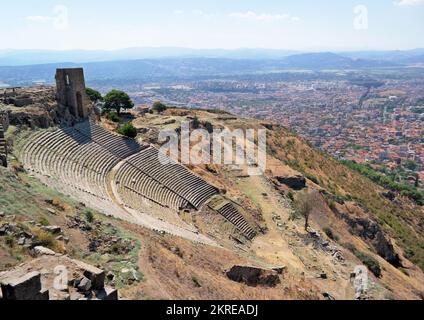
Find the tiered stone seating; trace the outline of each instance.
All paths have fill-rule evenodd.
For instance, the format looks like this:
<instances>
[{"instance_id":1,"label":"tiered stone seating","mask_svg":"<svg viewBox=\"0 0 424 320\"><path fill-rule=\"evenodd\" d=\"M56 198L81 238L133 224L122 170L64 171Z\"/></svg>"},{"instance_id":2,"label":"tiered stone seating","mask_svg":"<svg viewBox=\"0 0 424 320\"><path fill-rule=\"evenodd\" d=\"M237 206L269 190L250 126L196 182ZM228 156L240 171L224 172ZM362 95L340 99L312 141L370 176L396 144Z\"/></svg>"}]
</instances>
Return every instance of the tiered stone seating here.
<instances>
[{"instance_id":1,"label":"tiered stone seating","mask_svg":"<svg viewBox=\"0 0 424 320\"><path fill-rule=\"evenodd\" d=\"M127 162L122 165L115 177L115 180L118 186L118 191L126 202L131 202L126 196L128 192L147 199L163 206L178 210L187 206L187 202L170 189L159 183L154 179L143 172L143 171Z\"/></svg>"},{"instance_id":2,"label":"tiered stone seating","mask_svg":"<svg viewBox=\"0 0 424 320\"><path fill-rule=\"evenodd\" d=\"M190 204L195 208L198 209L214 195L218 193L218 190L199 177L190 172L187 168L167 158L168 163L164 164L159 159L161 155L158 149L151 147L141 151L127 160L127 167L132 166L142 171L141 175L149 177L155 181L166 193L169 189L179 197L169 197L165 195L164 199L170 207L174 206L169 201L175 201L180 202L179 198Z\"/></svg>"},{"instance_id":3,"label":"tiered stone seating","mask_svg":"<svg viewBox=\"0 0 424 320\"><path fill-rule=\"evenodd\" d=\"M192 208L199 209L214 196L219 194L218 190L180 164L172 161L168 158L167 164L160 161L161 154L158 149L141 145L135 141L110 133L104 129L87 121L70 128L61 129L54 131L39 131L33 134L22 149L21 158L25 168L41 175L43 181L52 182L57 189L87 203L94 203L96 208L105 212L120 212L121 216L125 216L125 211L111 198L110 187L108 179L113 178L113 195L119 204L142 213L150 213L160 220L169 222L187 230L187 224L183 223L176 213L182 208ZM233 224L250 239L254 237L255 233L235 207L230 204L222 207L217 211Z\"/></svg>"},{"instance_id":4,"label":"tiered stone seating","mask_svg":"<svg viewBox=\"0 0 424 320\"><path fill-rule=\"evenodd\" d=\"M256 233L237 209L230 203L228 203L224 205L224 206L217 210L222 216L230 222L242 233L250 240L254 238L256 235Z\"/></svg>"},{"instance_id":5,"label":"tiered stone seating","mask_svg":"<svg viewBox=\"0 0 424 320\"><path fill-rule=\"evenodd\" d=\"M113 134L99 126L94 124L89 121L84 122L74 126L74 129L79 132L84 136L88 137L94 142L107 150L122 160L147 147L136 142L135 140Z\"/></svg>"}]
</instances>

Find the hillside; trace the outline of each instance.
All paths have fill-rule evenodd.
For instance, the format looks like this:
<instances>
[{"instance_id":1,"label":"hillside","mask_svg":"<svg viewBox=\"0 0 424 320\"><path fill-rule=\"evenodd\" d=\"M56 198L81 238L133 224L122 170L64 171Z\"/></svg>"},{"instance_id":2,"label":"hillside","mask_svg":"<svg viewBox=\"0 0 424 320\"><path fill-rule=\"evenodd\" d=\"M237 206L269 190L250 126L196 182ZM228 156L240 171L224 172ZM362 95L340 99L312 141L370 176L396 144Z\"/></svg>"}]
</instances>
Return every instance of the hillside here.
<instances>
[{"instance_id":1,"label":"hillside","mask_svg":"<svg viewBox=\"0 0 424 320\"><path fill-rule=\"evenodd\" d=\"M209 127L233 129L266 128L268 145L266 175L249 177L246 166L222 165L208 165L188 166L189 170L221 192L199 210L183 210L172 216L171 211L143 207L146 217L153 220L149 228L145 221L130 219L126 214L131 212L112 197L106 200L117 206L115 212L106 212L101 200L93 201L96 192L102 192L103 198L111 194L123 196L122 201L126 202L125 194L85 182L82 168L71 183L65 184L54 176L66 178L65 165L55 165L53 158L46 157L45 170L51 165L50 177L40 174L37 159L27 159L32 141L44 134L54 139L55 128L33 131L24 126L10 128L7 137L12 149L9 169L0 168L0 213L0 226L15 224L37 239L45 237L44 245L52 249L86 261L114 273L121 297L132 299L320 299L331 297L338 299L353 299L355 295L351 277L356 266L364 264L369 268L370 284L366 299L422 299L424 290L424 275L420 267L424 268L423 209L399 196L393 202L383 197L384 190L369 180L315 149L286 129L274 124L256 120L239 118L222 112L184 109L169 109L162 114L126 114L121 121L131 121L138 130L137 142L159 147L157 137L160 130L178 128L182 121L196 121L201 128ZM19 237L0 236L0 272L30 259L30 248L18 244ZM232 281L225 272L236 266L254 266L272 273L272 279L279 279L278 283L253 285ZM234 224L217 214L224 203L231 203L257 234L250 240ZM309 230L305 232L304 221L297 209L305 191L314 194ZM106 185L112 185L124 165L112 163L114 169L101 180ZM60 226L63 231L63 238L54 238L41 232L46 225ZM110 134L117 130L117 124L103 118L95 124ZM194 239L191 233L171 234L180 227L199 236ZM92 194L76 192L72 183L81 189L88 188ZM277 277L272 269L278 269L283 273ZM165 223L169 232L159 230ZM55 147L52 143L48 148L53 153Z\"/></svg>"}]
</instances>

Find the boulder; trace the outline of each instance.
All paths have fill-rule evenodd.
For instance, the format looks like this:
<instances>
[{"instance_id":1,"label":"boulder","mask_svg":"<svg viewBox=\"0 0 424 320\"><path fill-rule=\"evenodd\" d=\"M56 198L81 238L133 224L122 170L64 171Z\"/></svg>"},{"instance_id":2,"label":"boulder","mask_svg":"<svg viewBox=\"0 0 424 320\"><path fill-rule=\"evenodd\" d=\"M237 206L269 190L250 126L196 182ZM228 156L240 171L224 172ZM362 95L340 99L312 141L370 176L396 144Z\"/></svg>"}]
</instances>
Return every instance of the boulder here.
<instances>
[{"instance_id":1,"label":"boulder","mask_svg":"<svg viewBox=\"0 0 424 320\"><path fill-rule=\"evenodd\" d=\"M281 177L276 177L277 181L280 183L285 185L294 190L298 191L303 189L306 188L306 178L303 176L297 175L295 176Z\"/></svg>"},{"instance_id":2,"label":"boulder","mask_svg":"<svg viewBox=\"0 0 424 320\"><path fill-rule=\"evenodd\" d=\"M246 284L254 287L259 286L274 287L281 282L277 271L271 270L267 270L255 267L243 266L233 266L230 270L226 272L227 277L233 281Z\"/></svg>"},{"instance_id":3,"label":"boulder","mask_svg":"<svg viewBox=\"0 0 424 320\"><path fill-rule=\"evenodd\" d=\"M274 267L272 270L276 272L277 272L277 274L281 275L285 273L287 269L287 267L285 266L280 266L278 267Z\"/></svg>"},{"instance_id":4,"label":"boulder","mask_svg":"<svg viewBox=\"0 0 424 320\"><path fill-rule=\"evenodd\" d=\"M43 290L41 284L41 276L39 272L32 272L20 277L14 278L10 278L3 281L1 285L2 295L4 300L49 300L49 294L48 290Z\"/></svg>"},{"instance_id":5,"label":"boulder","mask_svg":"<svg viewBox=\"0 0 424 320\"><path fill-rule=\"evenodd\" d=\"M42 230L44 230L53 234L59 234L63 231L62 230L60 226L46 226L42 228L44 229Z\"/></svg>"},{"instance_id":6,"label":"boulder","mask_svg":"<svg viewBox=\"0 0 424 320\"><path fill-rule=\"evenodd\" d=\"M322 294L325 300L335 300L335 299L330 293L326 292L322 293Z\"/></svg>"},{"instance_id":7,"label":"boulder","mask_svg":"<svg viewBox=\"0 0 424 320\"><path fill-rule=\"evenodd\" d=\"M21 246L25 245L26 238L24 237L20 237L18 240L17 244Z\"/></svg>"},{"instance_id":8,"label":"boulder","mask_svg":"<svg viewBox=\"0 0 424 320\"><path fill-rule=\"evenodd\" d=\"M91 281L93 290L94 289L99 290L104 288L105 276L105 272L102 270L78 260L73 260L73 261L79 268L83 270L83 273L85 277Z\"/></svg>"},{"instance_id":9,"label":"boulder","mask_svg":"<svg viewBox=\"0 0 424 320\"><path fill-rule=\"evenodd\" d=\"M83 292L89 292L92 287L92 282L88 278L84 277L79 281L78 287L78 291Z\"/></svg>"},{"instance_id":10,"label":"boulder","mask_svg":"<svg viewBox=\"0 0 424 320\"><path fill-rule=\"evenodd\" d=\"M34 254L38 256L47 255L49 255L53 256L57 254L52 250L41 246L37 246L33 248L33 250Z\"/></svg>"},{"instance_id":11,"label":"boulder","mask_svg":"<svg viewBox=\"0 0 424 320\"><path fill-rule=\"evenodd\" d=\"M109 301L114 300L118 300L118 291L115 289L111 287L106 287L100 290L96 290L95 293L96 298L100 300L105 300Z\"/></svg>"}]
</instances>

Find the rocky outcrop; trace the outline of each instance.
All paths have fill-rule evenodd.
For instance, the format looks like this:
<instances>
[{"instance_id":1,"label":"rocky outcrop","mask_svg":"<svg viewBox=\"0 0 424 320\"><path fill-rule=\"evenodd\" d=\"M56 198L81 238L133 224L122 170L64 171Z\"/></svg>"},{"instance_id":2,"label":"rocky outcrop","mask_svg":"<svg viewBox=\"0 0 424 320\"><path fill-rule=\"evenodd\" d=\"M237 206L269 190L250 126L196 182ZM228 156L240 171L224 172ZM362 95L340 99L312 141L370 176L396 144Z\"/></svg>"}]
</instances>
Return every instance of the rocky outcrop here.
<instances>
[{"instance_id":1,"label":"rocky outcrop","mask_svg":"<svg viewBox=\"0 0 424 320\"><path fill-rule=\"evenodd\" d=\"M246 285L255 287L258 286L274 287L278 285L281 281L279 275L279 270L267 270L255 267L243 266L233 266L230 270L226 272L227 277L233 281L246 284Z\"/></svg>"},{"instance_id":2,"label":"rocky outcrop","mask_svg":"<svg viewBox=\"0 0 424 320\"><path fill-rule=\"evenodd\" d=\"M294 190L298 191L303 189L306 188L306 178L300 175L298 175L294 176L282 177L283 176L276 177L276 180L281 184L283 184Z\"/></svg>"},{"instance_id":3,"label":"rocky outcrop","mask_svg":"<svg viewBox=\"0 0 424 320\"><path fill-rule=\"evenodd\" d=\"M64 126L73 125L77 120L70 112L68 108L57 103L55 96L55 87L32 87L30 88L14 88L8 89L1 95L0 93L0 103L4 103L4 109L8 114L10 124L17 126L27 126L33 128L48 128L53 126L62 125Z\"/></svg>"},{"instance_id":4,"label":"rocky outcrop","mask_svg":"<svg viewBox=\"0 0 424 320\"><path fill-rule=\"evenodd\" d=\"M384 233L382 229L379 224L368 217L364 213L360 216L355 216L344 210L340 210L340 206L335 212L347 223L350 228L350 232L355 235L360 237L372 246L375 250L378 255L379 255L391 264L396 267L401 267L402 265L401 260L398 254L397 254L391 241ZM357 210L359 208L356 206Z\"/></svg>"}]
</instances>

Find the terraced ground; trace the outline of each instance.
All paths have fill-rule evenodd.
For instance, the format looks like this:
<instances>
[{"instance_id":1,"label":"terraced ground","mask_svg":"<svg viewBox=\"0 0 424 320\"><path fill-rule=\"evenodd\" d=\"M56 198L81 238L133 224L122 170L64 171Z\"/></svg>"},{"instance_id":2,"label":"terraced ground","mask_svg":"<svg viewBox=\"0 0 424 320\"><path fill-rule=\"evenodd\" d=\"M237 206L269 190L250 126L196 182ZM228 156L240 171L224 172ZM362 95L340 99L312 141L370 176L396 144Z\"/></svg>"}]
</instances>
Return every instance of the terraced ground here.
<instances>
[{"instance_id":1,"label":"terraced ground","mask_svg":"<svg viewBox=\"0 0 424 320\"><path fill-rule=\"evenodd\" d=\"M160 154L157 148L138 143L134 140L113 134L92 122L87 121L68 128L37 131L27 139L20 151L20 159L25 169L35 174L45 183L89 206L106 214L143 225L153 229L166 232L204 243L214 243L210 239L198 233L195 227L183 221L178 214L181 210L199 210L220 191L181 165ZM234 206L229 203L216 211L231 223L249 239L257 235Z\"/></svg>"}]
</instances>

